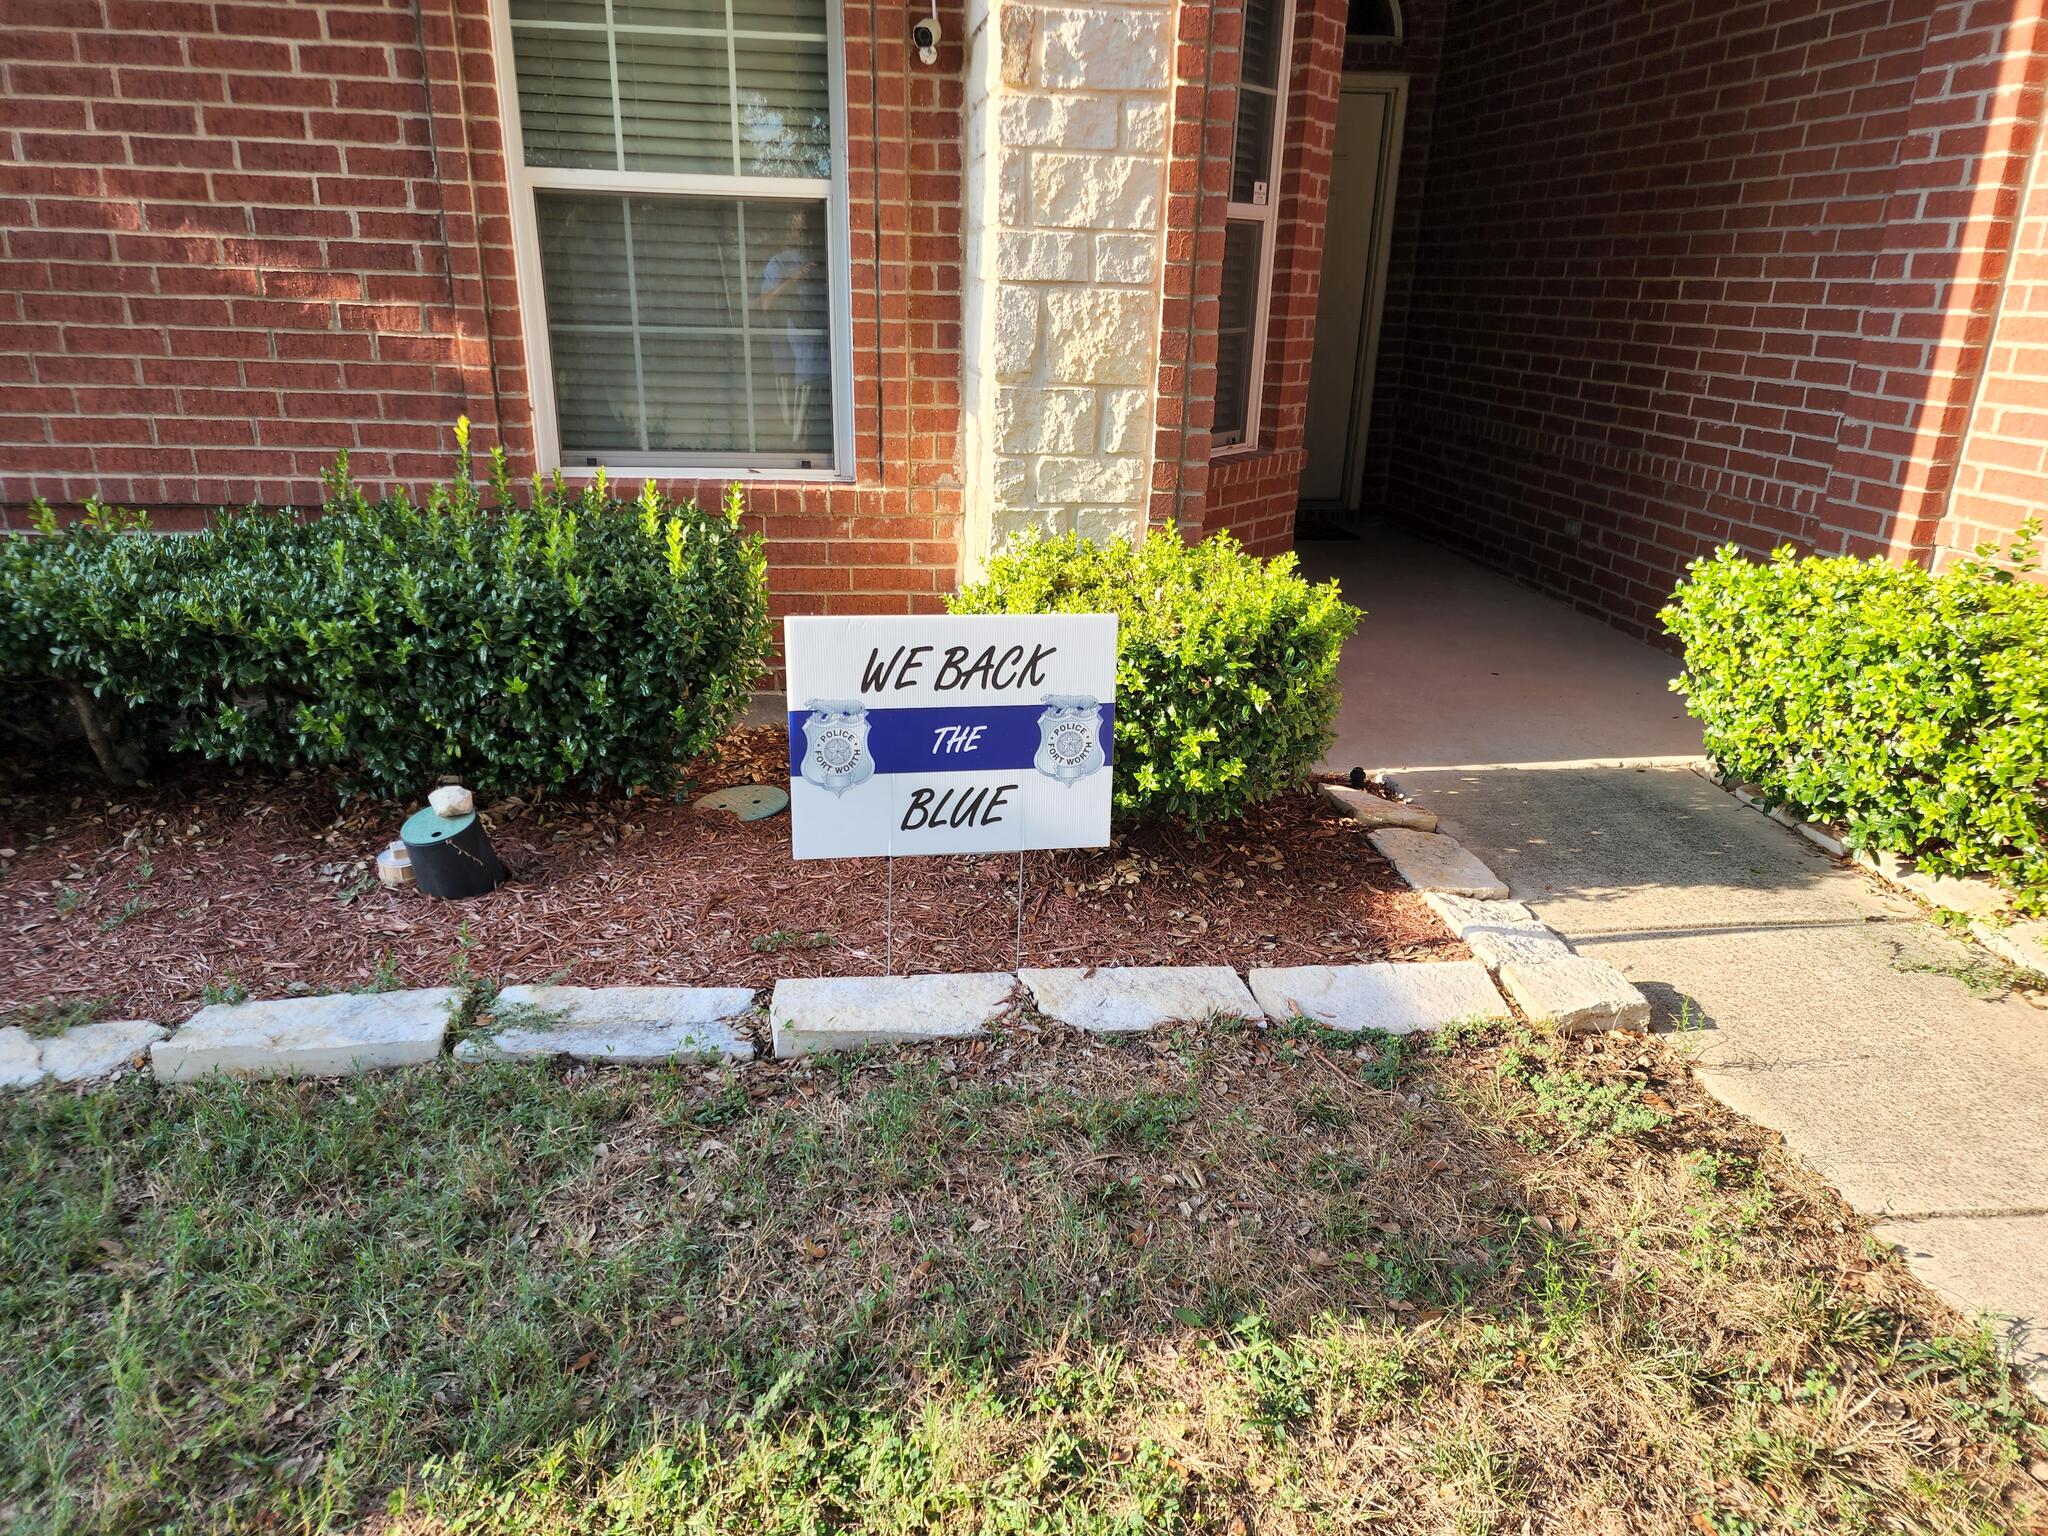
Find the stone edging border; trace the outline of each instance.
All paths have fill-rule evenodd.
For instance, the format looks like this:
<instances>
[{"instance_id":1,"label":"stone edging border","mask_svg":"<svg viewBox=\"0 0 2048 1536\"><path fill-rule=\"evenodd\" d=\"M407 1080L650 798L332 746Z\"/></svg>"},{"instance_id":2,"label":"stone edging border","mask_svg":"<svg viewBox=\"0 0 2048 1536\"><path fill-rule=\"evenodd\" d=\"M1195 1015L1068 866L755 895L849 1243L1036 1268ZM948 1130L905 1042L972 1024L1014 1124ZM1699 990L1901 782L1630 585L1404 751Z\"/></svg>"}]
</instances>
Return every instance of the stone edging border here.
<instances>
[{"instance_id":1,"label":"stone edging border","mask_svg":"<svg viewBox=\"0 0 2048 1536\"><path fill-rule=\"evenodd\" d=\"M1333 807L1367 826L1369 840L1473 954L1473 960L1256 968L1242 975L1225 966L1026 968L1018 972L889 977L784 978L769 992L767 1015L774 1056L985 1036L1027 1000L1044 1017L1093 1034L1135 1033L1178 1020L1224 1017L1311 1020L1332 1029L1402 1034L1470 1021L1544 1020L1570 1033L1649 1027L1649 1002L1609 963L1580 955L1510 895L1507 886L1418 806L1332 785L1318 786ZM53 1040L37 1040L18 1027L0 1029L0 1088L87 1081L148 1061L160 1080L175 1085L218 1074L253 1077L337 1076L439 1060L461 995L446 987L383 993L345 993L206 1006L174 1032L146 1020L82 1025ZM460 1061L554 1058L632 1065L682 1060L742 1062L757 1052L740 1025L759 1004L752 988L513 986L498 994L499 1026L457 1040L452 1055Z\"/></svg>"},{"instance_id":2,"label":"stone edging border","mask_svg":"<svg viewBox=\"0 0 2048 1536\"><path fill-rule=\"evenodd\" d=\"M2009 909L2010 897L1999 885L1982 876L1934 876L1921 873L1912 860L1885 851L1875 854L1849 848L1840 829L1803 821L1784 808L1771 806L1756 787L1725 775L1709 758L1692 761L1693 771L1743 804L1805 838L1833 858L1852 863L1896 889L1938 909L1961 913L1967 920L1967 933L1980 945L2021 970L2048 980L2048 919L1997 920Z\"/></svg>"}]
</instances>

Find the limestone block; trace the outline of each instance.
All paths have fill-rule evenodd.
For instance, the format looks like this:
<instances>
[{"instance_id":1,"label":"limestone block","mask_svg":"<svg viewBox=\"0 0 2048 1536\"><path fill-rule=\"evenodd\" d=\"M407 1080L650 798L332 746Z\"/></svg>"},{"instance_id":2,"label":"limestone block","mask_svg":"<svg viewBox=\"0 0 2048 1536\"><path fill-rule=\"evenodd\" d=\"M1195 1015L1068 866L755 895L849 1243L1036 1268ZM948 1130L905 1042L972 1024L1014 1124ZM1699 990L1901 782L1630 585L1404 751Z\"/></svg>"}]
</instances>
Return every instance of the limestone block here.
<instances>
[{"instance_id":1,"label":"limestone block","mask_svg":"<svg viewBox=\"0 0 2048 1536\"><path fill-rule=\"evenodd\" d=\"M1148 475L1147 461L1137 457L1097 457L1081 458L1044 458L1038 464L1037 481L1040 500L1048 504L1135 502L1146 490Z\"/></svg>"},{"instance_id":2,"label":"limestone block","mask_svg":"<svg viewBox=\"0 0 2048 1536\"><path fill-rule=\"evenodd\" d=\"M1157 365L1152 295L1128 290L1052 290L1047 296L1047 375L1055 383L1086 384L1151 385Z\"/></svg>"},{"instance_id":3,"label":"limestone block","mask_svg":"<svg viewBox=\"0 0 2048 1536\"><path fill-rule=\"evenodd\" d=\"M1051 89L1134 90L1166 90L1172 85L1170 12L1153 10L1122 12L1078 10L1050 14L1044 20L1040 53L1040 82Z\"/></svg>"},{"instance_id":4,"label":"limestone block","mask_svg":"<svg viewBox=\"0 0 2048 1536\"><path fill-rule=\"evenodd\" d=\"M1086 235L1069 232L1007 231L998 235L997 258L998 277L1007 279L1038 282L1087 280L1089 253Z\"/></svg>"},{"instance_id":5,"label":"limestone block","mask_svg":"<svg viewBox=\"0 0 2048 1536\"><path fill-rule=\"evenodd\" d=\"M1156 275L1157 240L1150 234L1103 234L1095 237L1095 277L1098 282L1124 284L1150 284Z\"/></svg>"},{"instance_id":6,"label":"limestone block","mask_svg":"<svg viewBox=\"0 0 2048 1536\"><path fill-rule=\"evenodd\" d=\"M1481 898L1508 898L1509 888L1486 866L1450 836L1397 827L1377 829L1368 834L1372 843L1394 866L1411 887L1421 891L1435 891Z\"/></svg>"},{"instance_id":7,"label":"limestone block","mask_svg":"<svg viewBox=\"0 0 2048 1536\"><path fill-rule=\"evenodd\" d=\"M1018 379L1030 375L1037 357L1040 334L1040 302L1038 294L1030 289L1004 285L997 289L994 323L995 370L999 379Z\"/></svg>"},{"instance_id":8,"label":"limestone block","mask_svg":"<svg viewBox=\"0 0 2048 1536\"><path fill-rule=\"evenodd\" d=\"M1616 1028L1647 1029L1651 1015L1647 999L1607 962L1583 956L1572 955L1532 964L1513 960L1500 968L1500 982L1517 1006L1532 1020L1549 1020L1570 1034Z\"/></svg>"},{"instance_id":9,"label":"limestone block","mask_svg":"<svg viewBox=\"0 0 2048 1536\"><path fill-rule=\"evenodd\" d=\"M1119 108L1114 98L1028 95L1006 97L1000 105L998 130L1001 142L1008 146L1078 149L1114 149L1119 139Z\"/></svg>"},{"instance_id":10,"label":"limestone block","mask_svg":"<svg viewBox=\"0 0 2048 1536\"><path fill-rule=\"evenodd\" d=\"M145 1055L150 1045L168 1033L160 1026L147 1020L103 1020L77 1025L56 1036L37 1037L18 1027L0 1028L0 1088L31 1086L40 1082L71 1084L104 1077Z\"/></svg>"},{"instance_id":11,"label":"limestone block","mask_svg":"<svg viewBox=\"0 0 2048 1536\"><path fill-rule=\"evenodd\" d=\"M1030 989L1039 1012L1075 1028L1104 1033L1143 1031L1164 1023L1201 1021L1216 1016L1250 1019L1259 1017L1260 1009L1236 971L1224 966L1024 969L1017 977Z\"/></svg>"},{"instance_id":12,"label":"limestone block","mask_svg":"<svg viewBox=\"0 0 2048 1536\"><path fill-rule=\"evenodd\" d=\"M1569 956L1571 952L1563 940L1519 902L1477 899L1428 891L1422 897L1456 937L1463 941L1481 963L1495 971L1509 962L1539 964Z\"/></svg>"},{"instance_id":13,"label":"limestone block","mask_svg":"<svg viewBox=\"0 0 2048 1536\"><path fill-rule=\"evenodd\" d=\"M2048 975L2048 920L2031 919L1999 924L1978 921L1970 924L1970 931L1977 940L2009 962L2033 973Z\"/></svg>"},{"instance_id":14,"label":"limestone block","mask_svg":"<svg viewBox=\"0 0 2048 1536\"><path fill-rule=\"evenodd\" d=\"M505 987L496 1001L500 1017L537 1010L548 1017L512 1017L494 1030L460 1041L452 1054L463 1060L569 1057L625 1065L657 1064L679 1059L748 1060L755 1055L753 1045L736 1031L735 1022L752 1004L754 993L746 988L520 986Z\"/></svg>"},{"instance_id":15,"label":"limestone block","mask_svg":"<svg viewBox=\"0 0 2048 1536\"><path fill-rule=\"evenodd\" d=\"M1436 815L1424 808L1339 784L1319 783L1317 787L1323 798L1348 817L1370 827L1401 827L1426 832L1434 832L1439 824Z\"/></svg>"},{"instance_id":16,"label":"limestone block","mask_svg":"<svg viewBox=\"0 0 2048 1536\"><path fill-rule=\"evenodd\" d=\"M328 1076L429 1062L439 1057L450 1010L457 996L452 988L439 988L374 994L339 994L205 1007L173 1035L152 1045L152 1063L159 1078L170 1083L192 1082L215 1072L247 1077Z\"/></svg>"},{"instance_id":17,"label":"limestone block","mask_svg":"<svg viewBox=\"0 0 2048 1536\"><path fill-rule=\"evenodd\" d=\"M1249 973L1250 989L1268 1017L1280 1022L1303 1016L1332 1029L1373 1029L1398 1034L1464 1021L1504 1019L1511 1016L1482 965L1472 961L1260 968Z\"/></svg>"},{"instance_id":18,"label":"limestone block","mask_svg":"<svg viewBox=\"0 0 2048 1536\"><path fill-rule=\"evenodd\" d=\"M1035 15L1029 7L1018 4L1013 0L1002 0L999 26L1001 50L1000 63L1001 75L1004 85L1017 87L1030 84L1032 48L1035 28Z\"/></svg>"},{"instance_id":19,"label":"limestone block","mask_svg":"<svg viewBox=\"0 0 2048 1536\"><path fill-rule=\"evenodd\" d=\"M1158 224L1162 175L1161 163L1155 158L1043 151L1034 155L1031 170L1031 201L1035 223L1041 226L1117 230L1153 230Z\"/></svg>"},{"instance_id":20,"label":"limestone block","mask_svg":"<svg viewBox=\"0 0 2048 1536\"><path fill-rule=\"evenodd\" d=\"M998 223L1006 227L1021 227L1029 222L1028 215L1030 188L1028 154L1012 151L1001 157L997 174Z\"/></svg>"},{"instance_id":21,"label":"limestone block","mask_svg":"<svg viewBox=\"0 0 2048 1536\"><path fill-rule=\"evenodd\" d=\"M1144 507L1125 506L1109 508L1074 508L1071 520L1074 531L1096 543L1106 543L1118 539L1135 542L1143 531Z\"/></svg>"},{"instance_id":22,"label":"limestone block","mask_svg":"<svg viewBox=\"0 0 2048 1536\"><path fill-rule=\"evenodd\" d=\"M779 1058L833 1050L979 1036L1010 1003L1017 979L1006 973L963 973L910 977L794 978L777 981L770 1007L774 1054Z\"/></svg>"},{"instance_id":23,"label":"limestone block","mask_svg":"<svg viewBox=\"0 0 2048 1536\"><path fill-rule=\"evenodd\" d=\"M1067 531L1070 521L1068 510L1062 507L1022 506L996 508L994 519L994 546L998 551L1009 543L1030 535L1056 537Z\"/></svg>"},{"instance_id":24,"label":"limestone block","mask_svg":"<svg viewBox=\"0 0 2048 1536\"><path fill-rule=\"evenodd\" d=\"M1014 507L1030 501L1028 461L1019 458L998 455L992 466L991 487L995 505L1000 508Z\"/></svg>"},{"instance_id":25,"label":"limestone block","mask_svg":"<svg viewBox=\"0 0 2048 1536\"><path fill-rule=\"evenodd\" d=\"M1149 391L1132 388L1103 390L1101 449L1107 453L1142 453L1148 448L1150 439L1152 397Z\"/></svg>"},{"instance_id":26,"label":"limestone block","mask_svg":"<svg viewBox=\"0 0 2048 1536\"><path fill-rule=\"evenodd\" d=\"M1009 387L998 390L995 415L998 443L1001 452L1070 454L1088 452L1094 445L1096 421L1096 394L1094 390Z\"/></svg>"},{"instance_id":27,"label":"limestone block","mask_svg":"<svg viewBox=\"0 0 2048 1536\"><path fill-rule=\"evenodd\" d=\"M1168 105L1161 101L1140 101L1126 100L1123 105L1122 149L1135 153L1159 153L1167 148L1169 127Z\"/></svg>"}]
</instances>

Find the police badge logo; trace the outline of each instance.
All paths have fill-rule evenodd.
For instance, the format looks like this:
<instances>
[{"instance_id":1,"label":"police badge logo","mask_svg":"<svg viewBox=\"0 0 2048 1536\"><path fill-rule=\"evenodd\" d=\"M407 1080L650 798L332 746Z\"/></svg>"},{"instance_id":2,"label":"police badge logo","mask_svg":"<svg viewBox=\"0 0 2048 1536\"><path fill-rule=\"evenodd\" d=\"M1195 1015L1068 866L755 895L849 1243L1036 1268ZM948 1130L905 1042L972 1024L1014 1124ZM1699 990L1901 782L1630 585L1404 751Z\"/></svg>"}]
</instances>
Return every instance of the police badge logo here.
<instances>
[{"instance_id":1,"label":"police badge logo","mask_svg":"<svg viewBox=\"0 0 2048 1536\"><path fill-rule=\"evenodd\" d=\"M1038 772L1070 786L1106 765L1101 742L1101 704L1090 695L1043 695L1045 709L1038 719L1039 745L1033 763Z\"/></svg>"},{"instance_id":2,"label":"police badge logo","mask_svg":"<svg viewBox=\"0 0 2048 1536\"><path fill-rule=\"evenodd\" d=\"M810 700L802 729L807 743L801 766L803 779L837 796L872 777L876 767L868 747L869 724L866 706L856 701Z\"/></svg>"}]
</instances>

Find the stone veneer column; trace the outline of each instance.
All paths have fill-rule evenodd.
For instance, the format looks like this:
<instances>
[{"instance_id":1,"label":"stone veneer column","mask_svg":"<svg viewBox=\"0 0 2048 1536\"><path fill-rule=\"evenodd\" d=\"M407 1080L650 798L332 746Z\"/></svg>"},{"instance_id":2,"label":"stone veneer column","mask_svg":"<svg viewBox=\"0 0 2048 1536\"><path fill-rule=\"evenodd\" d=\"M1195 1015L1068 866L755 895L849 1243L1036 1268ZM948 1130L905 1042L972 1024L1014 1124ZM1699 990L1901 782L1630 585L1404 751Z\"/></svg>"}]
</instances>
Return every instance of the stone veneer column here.
<instances>
[{"instance_id":1,"label":"stone veneer column","mask_svg":"<svg viewBox=\"0 0 2048 1536\"><path fill-rule=\"evenodd\" d=\"M1055 533L1075 529L1094 539L1136 536L1145 526L1152 478L1153 402L1159 362L1160 267L1173 50L1173 4L973 0L969 7L963 387L966 524L963 560L969 577L1012 535L1033 528Z\"/></svg>"}]
</instances>

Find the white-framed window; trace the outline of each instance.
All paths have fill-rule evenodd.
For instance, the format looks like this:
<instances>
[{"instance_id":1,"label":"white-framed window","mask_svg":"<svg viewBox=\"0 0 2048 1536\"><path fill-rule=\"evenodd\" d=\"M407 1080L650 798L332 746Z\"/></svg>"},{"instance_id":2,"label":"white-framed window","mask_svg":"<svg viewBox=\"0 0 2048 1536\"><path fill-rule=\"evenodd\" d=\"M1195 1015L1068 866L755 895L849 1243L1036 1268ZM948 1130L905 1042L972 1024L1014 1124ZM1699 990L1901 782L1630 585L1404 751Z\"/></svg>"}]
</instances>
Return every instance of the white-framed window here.
<instances>
[{"instance_id":1,"label":"white-framed window","mask_svg":"<svg viewBox=\"0 0 2048 1536\"><path fill-rule=\"evenodd\" d=\"M610 468L698 475L833 476L851 466L851 347L840 0L495 0L493 15L538 454L543 468Z\"/></svg>"},{"instance_id":2,"label":"white-framed window","mask_svg":"<svg viewBox=\"0 0 2048 1536\"><path fill-rule=\"evenodd\" d=\"M1257 445L1276 234L1280 176L1286 128L1287 84L1291 52L1292 8L1287 0L1246 0L1229 201L1222 263L1217 382L1212 444L1217 451L1250 449Z\"/></svg>"}]
</instances>

